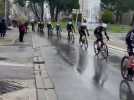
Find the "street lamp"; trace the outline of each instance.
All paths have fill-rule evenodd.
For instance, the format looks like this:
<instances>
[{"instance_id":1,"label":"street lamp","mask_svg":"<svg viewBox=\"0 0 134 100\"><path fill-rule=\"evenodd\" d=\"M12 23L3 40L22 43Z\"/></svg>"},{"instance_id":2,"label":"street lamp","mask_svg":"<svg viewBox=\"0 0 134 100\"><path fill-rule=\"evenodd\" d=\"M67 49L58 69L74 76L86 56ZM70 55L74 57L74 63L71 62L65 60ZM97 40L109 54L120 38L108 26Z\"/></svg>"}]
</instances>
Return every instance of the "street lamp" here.
<instances>
[{"instance_id":1,"label":"street lamp","mask_svg":"<svg viewBox=\"0 0 134 100\"><path fill-rule=\"evenodd\" d=\"M4 0L5 8L5 20L7 20L7 0Z\"/></svg>"},{"instance_id":2,"label":"street lamp","mask_svg":"<svg viewBox=\"0 0 134 100\"><path fill-rule=\"evenodd\" d=\"M82 0L82 21L83 23L83 19L84 11L84 0Z\"/></svg>"}]
</instances>

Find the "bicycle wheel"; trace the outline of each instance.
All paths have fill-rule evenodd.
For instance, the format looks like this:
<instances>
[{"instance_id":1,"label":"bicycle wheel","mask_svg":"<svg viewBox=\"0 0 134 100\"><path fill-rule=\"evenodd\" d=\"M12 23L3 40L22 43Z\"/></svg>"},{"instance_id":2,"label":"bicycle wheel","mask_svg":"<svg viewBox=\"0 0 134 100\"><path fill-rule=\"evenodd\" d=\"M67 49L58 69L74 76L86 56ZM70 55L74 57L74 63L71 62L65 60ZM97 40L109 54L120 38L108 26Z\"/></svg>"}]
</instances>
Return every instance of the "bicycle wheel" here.
<instances>
[{"instance_id":1,"label":"bicycle wheel","mask_svg":"<svg viewBox=\"0 0 134 100\"><path fill-rule=\"evenodd\" d=\"M107 45L105 44L104 43L102 50L101 48L101 53L105 60L106 59L107 59L109 54Z\"/></svg>"},{"instance_id":2,"label":"bicycle wheel","mask_svg":"<svg viewBox=\"0 0 134 100\"><path fill-rule=\"evenodd\" d=\"M61 32L58 32L58 39L61 39Z\"/></svg>"},{"instance_id":3,"label":"bicycle wheel","mask_svg":"<svg viewBox=\"0 0 134 100\"><path fill-rule=\"evenodd\" d=\"M128 75L128 59L130 59L126 56L124 57L123 58L121 62L121 74L123 78L123 79L127 79Z\"/></svg>"},{"instance_id":4,"label":"bicycle wheel","mask_svg":"<svg viewBox=\"0 0 134 100\"><path fill-rule=\"evenodd\" d=\"M96 41L94 43L94 51L95 55L98 55L99 52L97 48L98 48Z\"/></svg>"},{"instance_id":5,"label":"bicycle wheel","mask_svg":"<svg viewBox=\"0 0 134 100\"><path fill-rule=\"evenodd\" d=\"M120 86L120 90L119 88L120 94L120 100L132 100L132 96L130 95L132 95L132 91L130 86L128 82L126 80L122 80L124 81L121 81Z\"/></svg>"},{"instance_id":6,"label":"bicycle wheel","mask_svg":"<svg viewBox=\"0 0 134 100\"><path fill-rule=\"evenodd\" d=\"M88 41L86 37L85 38L84 44L86 51L88 48Z\"/></svg>"},{"instance_id":7,"label":"bicycle wheel","mask_svg":"<svg viewBox=\"0 0 134 100\"><path fill-rule=\"evenodd\" d=\"M73 32L71 36L70 39L71 37L71 42L74 43L75 42L75 38Z\"/></svg>"}]
</instances>

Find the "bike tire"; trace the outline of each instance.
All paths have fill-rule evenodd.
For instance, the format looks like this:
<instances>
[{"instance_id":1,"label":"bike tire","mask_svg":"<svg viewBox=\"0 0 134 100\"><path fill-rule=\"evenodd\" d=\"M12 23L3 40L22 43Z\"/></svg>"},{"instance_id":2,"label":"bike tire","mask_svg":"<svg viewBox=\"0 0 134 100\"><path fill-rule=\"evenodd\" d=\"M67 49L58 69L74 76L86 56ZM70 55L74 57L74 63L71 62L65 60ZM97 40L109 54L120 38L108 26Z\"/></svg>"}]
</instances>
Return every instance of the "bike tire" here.
<instances>
[{"instance_id":1,"label":"bike tire","mask_svg":"<svg viewBox=\"0 0 134 100\"><path fill-rule=\"evenodd\" d=\"M98 55L97 44L95 40L94 45L94 51L95 55Z\"/></svg>"},{"instance_id":2,"label":"bike tire","mask_svg":"<svg viewBox=\"0 0 134 100\"><path fill-rule=\"evenodd\" d=\"M85 46L86 51L88 48L88 41L86 37L85 40L85 45L84 43Z\"/></svg>"},{"instance_id":3,"label":"bike tire","mask_svg":"<svg viewBox=\"0 0 134 100\"><path fill-rule=\"evenodd\" d=\"M121 74L124 80L125 78L125 80L129 78L127 76L128 72L128 68L127 70L128 66L128 61L129 57L128 56L124 56L122 60L121 61ZM125 65L124 66L125 59L127 61Z\"/></svg>"},{"instance_id":4,"label":"bike tire","mask_svg":"<svg viewBox=\"0 0 134 100\"><path fill-rule=\"evenodd\" d=\"M75 38L73 33L70 37L70 39L71 43L75 43Z\"/></svg>"},{"instance_id":5,"label":"bike tire","mask_svg":"<svg viewBox=\"0 0 134 100\"><path fill-rule=\"evenodd\" d=\"M129 81L124 80L122 82L121 80L119 91L120 100L132 100L129 98L133 98L130 96L132 95L132 91L129 83L127 82ZM125 85L125 89L124 87ZM127 89L127 90L126 91L126 89Z\"/></svg>"},{"instance_id":6,"label":"bike tire","mask_svg":"<svg viewBox=\"0 0 134 100\"><path fill-rule=\"evenodd\" d=\"M108 48L106 44L104 44L102 49L101 52L102 55L104 59L107 59L109 55Z\"/></svg>"}]
</instances>

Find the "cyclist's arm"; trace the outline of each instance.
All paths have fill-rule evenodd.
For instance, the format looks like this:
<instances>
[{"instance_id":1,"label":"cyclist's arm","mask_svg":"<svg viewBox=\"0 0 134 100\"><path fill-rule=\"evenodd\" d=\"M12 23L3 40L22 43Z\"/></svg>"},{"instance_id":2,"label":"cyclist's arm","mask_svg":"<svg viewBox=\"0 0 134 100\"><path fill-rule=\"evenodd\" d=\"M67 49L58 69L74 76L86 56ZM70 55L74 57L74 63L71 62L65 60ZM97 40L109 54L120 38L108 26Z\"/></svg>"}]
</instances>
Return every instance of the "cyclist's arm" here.
<instances>
[{"instance_id":1,"label":"cyclist's arm","mask_svg":"<svg viewBox=\"0 0 134 100\"><path fill-rule=\"evenodd\" d=\"M87 26L86 28L86 32L89 37L89 32Z\"/></svg>"},{"instance_id":2,"label":"cyclist's arm","mask_svg":"<svg viewBox=\"0 0 134 100\"><path fill-rule=\"evenodd\" d=\"M107 35L106 28L104 31L105 37L106 35L107 40L109 40L109 36Z\"/></svg>"}]
</instances>

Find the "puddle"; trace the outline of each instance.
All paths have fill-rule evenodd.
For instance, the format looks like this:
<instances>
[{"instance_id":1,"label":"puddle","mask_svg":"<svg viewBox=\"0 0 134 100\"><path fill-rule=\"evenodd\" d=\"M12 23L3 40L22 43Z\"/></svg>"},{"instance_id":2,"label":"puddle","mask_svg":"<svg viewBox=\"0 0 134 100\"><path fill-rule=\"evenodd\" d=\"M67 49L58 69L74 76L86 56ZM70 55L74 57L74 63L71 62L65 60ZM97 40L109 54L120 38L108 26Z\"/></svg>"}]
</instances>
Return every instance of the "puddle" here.
<instances>
[{"instance_id":1,"label":"puddle","mask_svg":"<svg viewBox=\"0 0 134 100\"><path fill-rule=\"evenodd\" d=\"M15 83L8 81L0 81L0 95L5 94L11 92L17 91L22 89L24 88L20 86L15 84Z\"/></svg>"}]
</instances>

